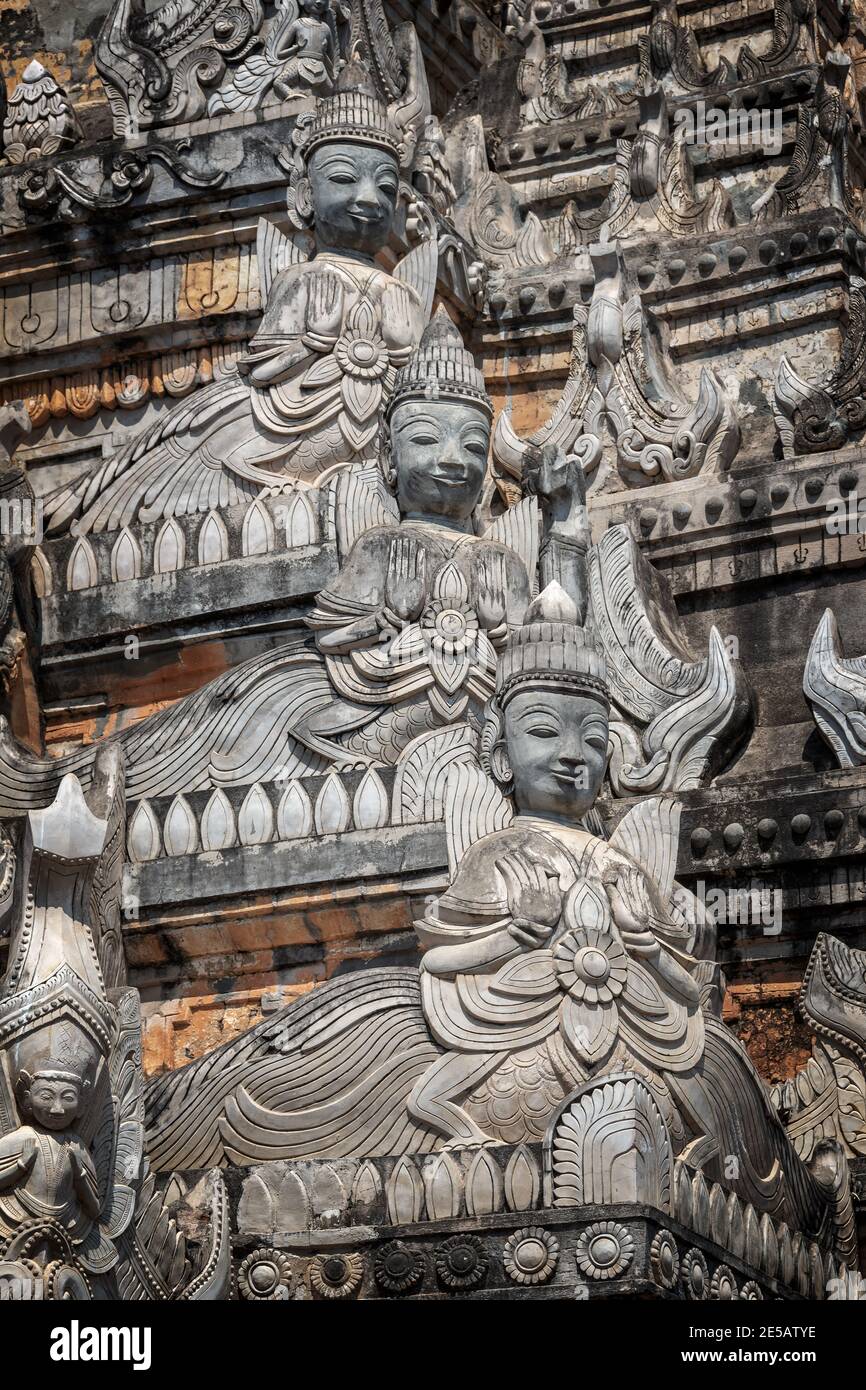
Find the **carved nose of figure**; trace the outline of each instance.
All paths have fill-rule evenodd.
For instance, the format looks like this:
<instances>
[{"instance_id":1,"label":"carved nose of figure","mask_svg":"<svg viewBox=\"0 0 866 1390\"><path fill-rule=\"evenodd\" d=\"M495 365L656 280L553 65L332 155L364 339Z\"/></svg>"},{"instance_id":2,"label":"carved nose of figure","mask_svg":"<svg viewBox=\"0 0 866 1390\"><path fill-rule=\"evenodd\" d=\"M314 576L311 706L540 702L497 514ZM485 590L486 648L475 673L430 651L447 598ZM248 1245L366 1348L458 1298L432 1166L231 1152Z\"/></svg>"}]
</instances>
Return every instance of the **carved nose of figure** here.
<instances>
[{"instance_id":1,"label":"carved nose of figure","mask_svg":"<svg viewBox=\"0 0 866 1390\"><path fill-rule=\"evenodd\" d=\"M445 467L458 468L462 466L463 460L463 455L457 442L451 439L446 439L441 446L440 455L440 464Z\"/></svg>"},{"instance_id":2,"label":"carved nose of figure","mask_svg":"<svg viewBox=\"0 0 866 1390\"><path fill-rule=\"evenodd\" d=\"M380 207L377 190L372 180L365 180L357 186L354 201L354 207L357 211L367 214L378 212Z\"/></svg>"}]
</instances>

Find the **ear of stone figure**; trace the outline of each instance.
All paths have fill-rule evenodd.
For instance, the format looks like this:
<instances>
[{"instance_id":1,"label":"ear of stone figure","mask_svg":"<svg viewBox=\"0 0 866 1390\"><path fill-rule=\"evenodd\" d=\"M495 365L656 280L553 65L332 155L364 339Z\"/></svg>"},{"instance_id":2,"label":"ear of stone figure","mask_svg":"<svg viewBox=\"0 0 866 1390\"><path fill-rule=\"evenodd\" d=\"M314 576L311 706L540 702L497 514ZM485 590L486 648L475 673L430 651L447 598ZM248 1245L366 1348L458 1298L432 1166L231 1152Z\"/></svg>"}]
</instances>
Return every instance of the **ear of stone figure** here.
<instances>
[{"instance_id":1,"label":"ear of stone figure","mask_svg":"<svg viewBox=\"0 0 866 1390\"><path fill-rule=\"evenodd\" d=\"M509 796L513 791L513 777L507 751L504 716L495 697L487 706L481 737L480 758L482 769L492 778L504 795Z\"/></svg>"}]
</instances>

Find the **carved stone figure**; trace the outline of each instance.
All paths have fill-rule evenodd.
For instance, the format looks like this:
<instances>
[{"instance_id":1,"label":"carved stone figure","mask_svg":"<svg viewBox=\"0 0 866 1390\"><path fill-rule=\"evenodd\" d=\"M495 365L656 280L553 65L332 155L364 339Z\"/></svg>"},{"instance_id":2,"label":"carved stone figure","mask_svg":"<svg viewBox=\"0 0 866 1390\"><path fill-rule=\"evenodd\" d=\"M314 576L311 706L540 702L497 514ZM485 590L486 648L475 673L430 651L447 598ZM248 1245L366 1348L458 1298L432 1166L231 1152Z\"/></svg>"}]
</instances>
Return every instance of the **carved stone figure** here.
<instances>
[{"instance_id":1,"label":"carved stone figure","mask_svg":"<svg viewBox=\"0 0 866 1390\"><path fill-rule=\"evenodd\" d=\"M451 886L416 925L425 952L420 971L371 971L331 984L204 1059L152 1083L148 1098L148 1150L157 1166L294 1157L402 1153L540 1138L571 1096L569 1142L580 1170L592 1174L606 1163L604 1133L615 1127L621 1144L670 1169L674 1157L850 1260L853 1229L844 1153L833 1139L821 1143L811 1170L797 1157L746 1054L712 1009L712 928L697 900L674 883L678 812L674 802L648 800L631 809L608 842L584 827L605 773L609 700L603 658L576 622L576 606L555 582L529 608L500 665L483 741L485 770L456 766L448 789L453 865Z\"/></svg>"},{"instance_id":2,"label":"carved stone figure","mask_svg":"<svg viewBox=\"0 0 866 1390\"><path fill-rule=\"evenodd\" d=\"M377 458L382 409L429 316L435 279L436 240L429 236L388 275L372 259L387 241L398 200L402 133L359 69L352 65L343 70L340 90L296 122L289 194L290 211L297 228L314 227L316 252L309 260L300 237L286 238L272 223L260 223L258 250L266 306L261 325L236 371L179 404L90 477L62 489L46 505L49 528L57 530L76 518L80 532L120 529L133 520L144 521L239 503L291 481L313 482L331 466L361 463Z\"/></svg>"},{"instance_id":3,"label":"carved stone figure","mask_svg":"<svg viewBox=\"0 0 866 1390\"><path fill-rule=\"evenodd\" d=\"M130 797L146 797L216 785L289 778L327 768L397 763L416 738L461 727L471 739L494 687L497 660L510 627L518 622L532 593L538 553L537 504L533 496L501 516L482 536L475 533L475 514L485 481L492 411L480 374L443 309L397 377L388 408L382 474L345 473L338 481L335 505L350 552L337 578L319 596L308 622L315 634L315 651L292 643L255 658L180 703L117 736L126 756ZM582 464L597 442L585 436L574 458L552 449L536 452L526 469L527 489L538 494L545 512L540 568L545 581L555 578L567 588L582 615L586 612L586 554L589 543ZM0 803L8 809L40 803L67 768L86 777L90 751L55 761L33 759L8 744L0 758Z\"/></svg>"},{"instance_id":4,"label":"carved stone figure","mask_svg":"<svg viewBox=\"0 0 866 1390\"><path fill-rule=\"evenodd\" d=\"M278 0L275 17L263 52L250 54L239 66L227 87L211 96L208 103L208 114L212 116L227 112L255 109L269 90L280 99L306 91L325 93L331 90L340 63L335 13L330 0Z\"/></svg>"},{"instance_id":5,"label":"carved stone figure","mask_svg":"<svg viewBox=\"0 0 866 1390\"><path fill-rule=\"evenodd\" d=\"M13 1270L31 1296L56 1299L222 1297L227 1277L226 1201L220 1178L214 1184L215 1242L201 1265L187 1255L185 1241L145 1177L138 993L126 986L119 932L119 876L122 869L123 777L117 750L99 752L89 802L74 775L65 777L51 806L28 816L20 852L9 964L0 992L0 1228L6 1281Z\"/></svg>"},{"instance_id":6,"label":"carved stone figure","mask_svg":"<svg viewBox=\"0 0 866 1390\"><path fill-rule=\"evenodd\" d=\"M32 488L23 469L13 464L12 455L21 438L30 433L31 423L23 402L0 406L0 689L7 695L19 668L26 645L26 633L35 633L36 623L29 577L29 567L36 535L36 504Z\"/></svg>"}]
</instances>

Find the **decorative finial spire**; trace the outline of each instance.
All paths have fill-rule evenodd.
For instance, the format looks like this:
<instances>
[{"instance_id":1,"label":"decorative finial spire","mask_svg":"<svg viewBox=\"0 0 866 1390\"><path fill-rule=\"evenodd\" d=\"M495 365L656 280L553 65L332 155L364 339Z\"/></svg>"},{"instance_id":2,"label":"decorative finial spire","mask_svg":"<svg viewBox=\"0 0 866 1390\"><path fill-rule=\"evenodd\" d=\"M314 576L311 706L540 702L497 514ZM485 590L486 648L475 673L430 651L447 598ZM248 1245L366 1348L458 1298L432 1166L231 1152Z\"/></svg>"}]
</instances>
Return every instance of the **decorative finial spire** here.
<instances>
[{"instance_id":1,"label":"decorative finial spire","mask_svg":"<svg viewBox=\"0 0 866 1390\"><path fill-rule=\"evenodd\" d=\"M3 129L4 153L10 163L21 164L55 153L62 147L72 145L81 138L81 130L73 109L63 91L42 64L34 59L24 70L21 80L10 97Z\"/></svg>"}]
</instances>

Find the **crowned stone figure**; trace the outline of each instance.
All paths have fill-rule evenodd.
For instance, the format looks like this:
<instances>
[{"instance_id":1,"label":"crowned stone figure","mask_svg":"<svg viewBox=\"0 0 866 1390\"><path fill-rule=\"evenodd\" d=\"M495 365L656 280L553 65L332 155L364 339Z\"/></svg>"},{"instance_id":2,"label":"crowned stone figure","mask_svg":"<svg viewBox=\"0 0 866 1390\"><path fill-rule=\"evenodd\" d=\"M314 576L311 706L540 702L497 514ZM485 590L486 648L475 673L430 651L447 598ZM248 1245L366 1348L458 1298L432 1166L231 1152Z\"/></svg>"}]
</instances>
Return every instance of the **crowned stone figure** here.
<instances>
[{"instance_id":1,"label":"crowned stone figure","mask_svg":"<svg viewBox=\"0 0 866 1390\"><path fill-rule=\"evenodd\" d=\"M853 1228L844 1156L838 1144L827 1142L810 1168L799 1159L745 1050L721 1021L712 927L694 896L674 882L680 807L670 799L650 798L631 808L608 841L586 827L606 769L609 700L604 660L581 625L572 599L553 581L531 605L500 660L483 738L485 769L459 763L451 772L446 800L453 865L451 885L416 926L425 953L419 970L374 970L328 984L226 1047L153 1084L148 1104L149 1152L159 1166L290 1157L369 1156L542 1139L570 1097L586 1097L582 1163L598 1163L593 1135L616 1128L625 1150L656 1145L660 1162L678 1157L755 1207L849 1256ZM625 1096L641 1096L637 1117Z\"/></svg>"},{"instance_id":2,"label":"crowned stone figure","mask_svg":"<svg viewBox=\"0 0 866 1390\"><path fill-rule=\"evenodd\" d=\"M336 91L296 120L288 195L290 219L299 232L291 239L270 222L260 222L257 250L265 310L258 331L233 372L177 405L92 475L59 490L46 504L47 529L59 530L76 518L78 531L113 531L137 520L143 522L243 503L289 482L313 483L331 466L359 464L378 456L381 412L430 315L438 250L428 214L425 239L388 274L373 258L386 246L397 209L404 133L374 92L363 67L352 63L342 70ZM309 255L307 228L313 231L314 253Z\"/></svg>"},{"instance_id":3,"label":"crowned stone figure","mask_svg":"<svg viewBox=\"0 0 866 1390\"><path fill-rule=\"evenodd\" d=\"M336 579L319 596L308 620L316 644L292 642L250 660L187 698L117 736L124 749L130 799L225 785L281 780L339 767L397 764L415 738L461 726L478 740L486 703L494 692L497 661L510 629L519 624L533 591L539 556L537 505L543 512L540 567L543 577L559 577L583 617L587 602L586 557L589 541L581 459L543 449L526 475L535 494L500 517L483 535L478 535L477 510L486 476L492 409L481 374L444 309L440 309L417 348L396 377L387 415L381 462L395 514L376 511L382 523L363 528L370 491L360 473L344 474L337 504L356 514L356 539ZM60 760L35 759L10 741L0 739L0 811L42 804L64 770L86 775L90 749Z\"/></svg>"}]
</instances>

